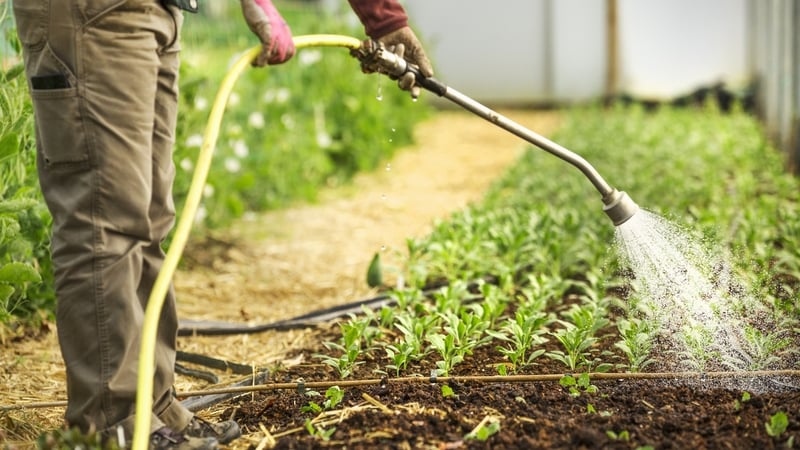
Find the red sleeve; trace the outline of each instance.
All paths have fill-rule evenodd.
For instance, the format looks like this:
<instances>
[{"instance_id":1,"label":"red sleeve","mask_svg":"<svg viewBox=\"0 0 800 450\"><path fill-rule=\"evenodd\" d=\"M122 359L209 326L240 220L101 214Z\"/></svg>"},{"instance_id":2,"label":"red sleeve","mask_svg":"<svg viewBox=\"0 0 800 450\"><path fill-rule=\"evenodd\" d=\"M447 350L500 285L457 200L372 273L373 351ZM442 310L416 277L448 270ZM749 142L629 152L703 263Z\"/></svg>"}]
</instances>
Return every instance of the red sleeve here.
<instances>
[{"instance_id":1,"label":"red sleeve","mask_svg":"<svg viewBox=\"0 0 800 450\"><path fill-rule=\"evenodd\" d=\"M397 0L348 0L351 7L365 27L365 31L368 36L374 39L382 37L391 32L404 27L408 25L408 19L405 11Z\"/></svg>"}]
</instances>

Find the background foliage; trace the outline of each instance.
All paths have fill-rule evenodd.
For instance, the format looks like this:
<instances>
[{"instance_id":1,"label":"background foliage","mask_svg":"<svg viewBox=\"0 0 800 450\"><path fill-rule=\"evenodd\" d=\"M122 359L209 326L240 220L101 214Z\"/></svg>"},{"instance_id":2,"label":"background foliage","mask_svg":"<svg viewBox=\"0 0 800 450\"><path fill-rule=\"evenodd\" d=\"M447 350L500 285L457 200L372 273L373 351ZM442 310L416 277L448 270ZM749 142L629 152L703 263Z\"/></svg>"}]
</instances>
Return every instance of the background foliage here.
<instances>
[{"instance_id":1,"label":"background foliage","mask_svg":"<svg viewBox=\"0 0 800 450\"><path fill-rule=\"evenodd\" d=\"M429 110L425 103L414 103L389 80L362 74L358 62L343 49L304 49L283 66L248 70L237 83L224 119L200 213L196 218L196 234L229 224L243 214L284 206L297 201L315 201L319 188L347 183L356 172L374 169L412 138L413 124L425 117ZM35 146L31 104L20 59L21 52L11 19L10 2L5 2L0 13L3 35L0 104L0 300L0 323L8 323L18 318L47 317L55 308L49 247L50 217L41 197L35 171ZM230 63L240 53L259 43L248 29L236 2L216 12L215 16L187 14L184 22L179 117L175 148L176 176L174 193L179 215L189 187L211 104ZM364 37L361 27L350 10L327 14L308 2L289 2L277 4L296 35L319 33Z\"/></svg>"}]
</instances>

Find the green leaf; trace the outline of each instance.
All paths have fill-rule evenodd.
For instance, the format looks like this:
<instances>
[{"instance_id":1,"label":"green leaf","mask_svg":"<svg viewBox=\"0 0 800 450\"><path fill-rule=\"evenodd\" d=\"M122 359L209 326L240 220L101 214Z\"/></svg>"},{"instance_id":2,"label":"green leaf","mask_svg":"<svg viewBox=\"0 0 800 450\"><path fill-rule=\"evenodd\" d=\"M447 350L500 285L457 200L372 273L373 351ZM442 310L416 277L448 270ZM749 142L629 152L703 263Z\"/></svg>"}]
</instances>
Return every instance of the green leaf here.
<instances>
[{"instance_id":1,"label":"green leaf","mask_svg":"<svg viewBox=\"0 0 800 450\"><path fill-rule=\"evenodd\" d=\"M374 288L382 285L382 271L381 267L380 254L376 252L373 257L368 268L367 275L367 283L369 287Z\"/></svg>"},{"instance_id":2,"label":"green leaf","mask_svg":"<svg viewBox=\"0 0 800 450\"><path fill-rule=\"evenodd\" d=\"M41 282L41 275L30 265L18 262L13 262L0 267L0 283L18 284L28 282Z\"/></svg>"},{"instance_id":3,"label":"green leaf","mask_svg":"<svg viewBox=\"0 0 800 450\"><path fill-rule=\"evenodd\" d=\"M560 384L565 387L574 386L578 383L576 380L573 376L569 375L564 375L566 376L561 377L559 381Z\"/></svg>"},{"instance_id":4,"label":"green leaf","mask_svg":"<svg viewBox=\"0 0 800 450\"><path fill-rule=\"evenodd\" d=\"M442 385L441 389L443 397L448 398L446 397L454 396L454 392L452 388L448 385Z\"/></svg>"},{"instance_id":5,"label":"green leaf","mask_svg":"<svg viewBox=\"0 0 800 450\"><path fill-rule=\"evenodd\" d=\"M28 198L14 198L16 199L6 200L0 201L0 214L11 214L21 212L21 211L35 207L38 203L36 200Z\"/></svg>"},{"instance_id":6,"label":"green leaf","mask_svg":"<svg viewBox=\"0 0 800 450\"><path fill-rule=\"evenodd\" d=\"M0 284L0 305L5 305L8 300L15 291L15 287L5 284Z\"/></svg>"},{"instance_id":7,"label":"green leaf","mask_svg":"<svg viewBox=\"0 0 800 450\"><path fill-rule=\"evenodd\" d=\"M11 81L21 74L22 74L24 70L24 66L22 62L20 62L9 69L5 72L4 77L6 82Z\"/></svg>"},{"instance_id":8,"label":"green leaf","mask_svg":"<svg viewBox=\"0 0 800 450\"><path fill-rule=\"evenodd\" d=\"M19 150L19 135L14 132L10 132L4 136L0 137L0 162L13 157L18 154Z\"/></svg>"},{"instance_id":9,"label":"green leaf","mask_svg":"<svg viewBox=\"0 0 800 450\"><path fill-rule=\"evenodd\" d=\"M779 411L771 417L769 422L765 423L765 427L768 434L773 437L778 437L787 430L788 424L788 419L787 415L783 411Z\"/></svg>"}]
</instances>

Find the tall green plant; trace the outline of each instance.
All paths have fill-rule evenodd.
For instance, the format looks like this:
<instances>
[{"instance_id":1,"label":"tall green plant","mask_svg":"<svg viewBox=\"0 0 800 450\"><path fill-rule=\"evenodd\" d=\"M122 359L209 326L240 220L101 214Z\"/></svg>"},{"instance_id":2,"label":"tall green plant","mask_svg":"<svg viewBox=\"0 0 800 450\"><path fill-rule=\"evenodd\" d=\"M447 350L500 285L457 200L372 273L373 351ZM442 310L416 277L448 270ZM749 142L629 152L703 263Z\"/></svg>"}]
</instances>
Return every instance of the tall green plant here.
<instances>
[{"instance_id":1,"label":"tall green plant","mask_svg":"<svg viewBox=\"0 0 800 450\"><path fill-rule=\"evenodd\" d=\"M50 218L40 194L35 173L35 154L32 106L28 94L22 63L19 58L20 44L13 29L4 22L2 27L6 32L5 48L14 53L2 61L11 65L0 73L0 175L0 324L11 322L16 316L27 317L41 309L51 311L53 307L52 271L48 246Z\"/></svg>"}]
</instances>

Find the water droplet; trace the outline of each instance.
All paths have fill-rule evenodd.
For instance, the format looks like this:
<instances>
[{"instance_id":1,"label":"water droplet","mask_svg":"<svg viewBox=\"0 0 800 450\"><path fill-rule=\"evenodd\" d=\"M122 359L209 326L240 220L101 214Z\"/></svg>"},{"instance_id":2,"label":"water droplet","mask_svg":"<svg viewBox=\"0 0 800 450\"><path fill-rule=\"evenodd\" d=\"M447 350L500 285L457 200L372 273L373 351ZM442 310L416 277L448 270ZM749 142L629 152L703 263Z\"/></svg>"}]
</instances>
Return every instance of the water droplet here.
<instances>
[{"instance_id":1,"label":"water droplet","mask_svg":"<svg viewBox=\"0 0 800 450\"><path fill-rule=\"evenodd\" d=\"M390 171L391 171L391 164L389 163L387 163L385 169L387 172Z\"/></svg>"},{"instance_id":2,"label":"water droplet","mask_svg":"<svg viewBox=\"0 0 800 450\"><path fill-rule=\"evenodd\" d=\"M382 101L383 99L382 91L382 87L380 84L378 87L376 98L378 101Z\"/></svg>"},{"instance_id":3,"label":"water droplet","mask_svg":"<svg viewBox=\"0 0 800 450\"><path fill-rule=\"evenodd\" d=\"M387 247L386 245L381 245L381 246L380 250L383 251L384 251L388 248Z\"/></svg>"},{"instance_id":4,"label":"water droplet","mask_svg":"<svg viewBox=\"0 0 800 450\"><path fill-rule=\"evenodd\" d=\"M412 102L417 102L418 100L415 96L413 99L412 97Z\"/></svg>"},{"instance_id":5,"label":"water droplet","mask_svg":"<svg viewBox=\"0 0 800 450\"><path fill-rule=\"evenodd\" d=\"M381 194L381 200L385 200L384 201L387 199L387 195L385 194Z\"/></svg>"}]
</instances>

